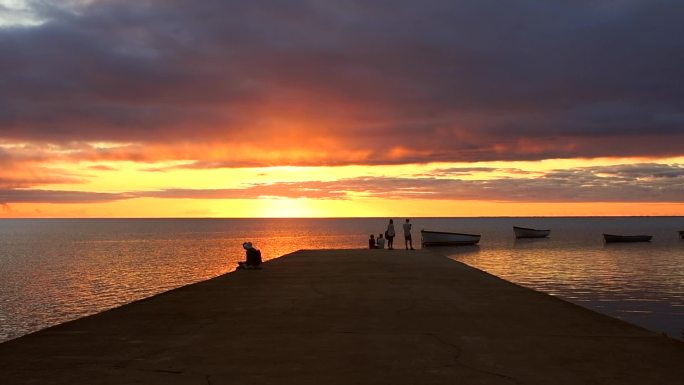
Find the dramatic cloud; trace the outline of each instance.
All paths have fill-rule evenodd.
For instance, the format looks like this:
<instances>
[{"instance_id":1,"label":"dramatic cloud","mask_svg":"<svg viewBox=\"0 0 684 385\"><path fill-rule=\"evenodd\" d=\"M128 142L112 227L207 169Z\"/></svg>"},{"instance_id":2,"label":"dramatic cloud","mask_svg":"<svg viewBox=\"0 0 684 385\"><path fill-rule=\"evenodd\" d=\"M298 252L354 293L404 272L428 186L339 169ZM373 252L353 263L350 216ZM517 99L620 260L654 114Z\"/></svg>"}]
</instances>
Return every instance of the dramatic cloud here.
<instances>
[{"instance_id":1,"label":"dramatic cloud","mask_svg":"<svg viewBox=\"0 0 684 385\"><path fill-rule=\"evenodd\" d=\"M316 181L255 184L243 189L208 190L177 189L143 193L131 193L142 197L171 198L217 199L251 198L265 196L289 198L348 199L353 195L387 199L486 200L493 201L528 202L684 202L684 165L647 164L581 168L553 171L539 177L520 179L507 177L483 180L469 180L429 177L417 178L373 177L351 178L328 182Z\"/></svg>"},{"instance_id":2,"label":"dramatic cloud","mask_svg":"<svg viewBox=\"0 0 684 385\"><path fill-rule=\"evenodd\" d=\"M124 194L100 193L93 192L71 191L39 190L7 189L0 189L0 205L6 205L9 203L55 203L59 204L66 203L101 203L110 202L123 199L131 198Z\"/></svg>"},{"instance_id":3,"label":"dramatic cloud","mask_svg":"<svg viewBox=\"0 0 684 385\"><path fill-rule=\"evenodd\" d=\"M245 184L243 188L221 189L169 189L150 191L136 191L121 193L94 193L73 191L30 190L17 188L0 190L0 204L17 203L97 203L136 198L187 199L244 199L267 198L303 198L333 200L343 200L361 197L391 199L479 200L511 202L671 202L684 203L684 165L651 164L642 164L576 168L550 171L537 176L522 178L502 177L470 180L458 179L462 174L453 170L447 173L440 169L425 175L440 175L424 177L359 177L328 181L282 182ZM475 168L479 172L500 172L507 169ZM524 171L516 169L512 170L517 173Z\"/></svg>"},{"instance_id":4,"label":"dramatic cloud","mask_svg":"<svg viewBox=\"0 0 684 385\"><path fill-rule=\"evenodd\" d=\"M0 22L0 140L72 146L77 143L121 143L121 148L71 150L72 159L156 161L161 160L189 160L191 168L278 165L386 164L443 161L508 160L611 156L678 156L683 154L684 126L684 3L678 0L556 1L519 0L511 3L491 0L372 1L336 0L327 1L103 0L95 1L32 1L6 12L8 19L29 21L15 24Z\"/></svg>"},{"instance_id":5,"label":"dramatic cloud","mask_svg":"<svg viewBox=\"0 0 684 385\"><path fill-rule=\"evenodd\" d=\"M5 188L12 189L33 187L38 185L53 184L76 183L80 182L80 180L75 178L52 176L34 176L30 177L18 176L4 176L0 173L0 189Z\"/></svg>"},{"instance_id":6,"label":"dramatic cloud","mask_svg":"<svg viewBox=\"0 0 684 385\"><path fill-rule=\"evenodd\" d=\"M476 173L497 172L509 174L526 175L534 174L531 172L516 168L504 168L482 167L452 167L450 168L433 169L429 172L417 175L420 176L439 177L456 176L463 176L472 175Z\"/></svg>"},{"instance_id":7,"label":"dramatic cloud","mask_svg":"<svg viewBox=\"0 0 684 385\"><path fill-rule=\"evenodd\" d=\"M67 170L60 169L50 165L50 160L55 159L45 153L33 151L27 146L4 148L0 142L0 190L7 189L24 189L47 185L81 183L85 181L84 175L79 175Z\"/></svg>"}]
</instances>

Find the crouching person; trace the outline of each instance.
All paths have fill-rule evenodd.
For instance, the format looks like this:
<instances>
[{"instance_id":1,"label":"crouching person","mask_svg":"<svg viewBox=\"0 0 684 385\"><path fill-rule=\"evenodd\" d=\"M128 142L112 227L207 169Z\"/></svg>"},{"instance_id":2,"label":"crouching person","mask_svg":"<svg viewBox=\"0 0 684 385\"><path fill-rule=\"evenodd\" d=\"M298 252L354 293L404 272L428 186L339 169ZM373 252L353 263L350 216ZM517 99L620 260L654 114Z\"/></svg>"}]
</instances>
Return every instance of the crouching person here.
<instances>
[{"instance_id":1,"label":"crouching person","mask_svg":"<svg viewBox=\"0 0 684 385\"><path fill-rule=\"evenodd\" d=\"M237 269L256 269L260 268L260 264L262 263L261 253L259 249L254 248L251 242L243 242L243 247L246 251L246 261L242 262L238 262L238 266Z\"/></svg>"}]
</instances>

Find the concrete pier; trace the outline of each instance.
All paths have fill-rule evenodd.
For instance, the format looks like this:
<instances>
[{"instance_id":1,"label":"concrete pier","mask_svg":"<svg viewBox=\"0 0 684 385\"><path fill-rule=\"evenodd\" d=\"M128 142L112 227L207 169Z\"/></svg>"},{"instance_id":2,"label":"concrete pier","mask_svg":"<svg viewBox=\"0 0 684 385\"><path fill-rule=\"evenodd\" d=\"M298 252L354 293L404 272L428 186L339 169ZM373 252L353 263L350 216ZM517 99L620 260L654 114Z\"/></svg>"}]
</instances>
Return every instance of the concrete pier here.
<instances>
[{"instance_id":1,"label":"concrete pier","mask_svg":"<svg viewBox=\"0 0 684 385\"><path fill-rule=\"evenodd\" d=\"M266 263L261 270L235 272L76 321L53 327L0 345L0 383L9 385L22 384L203 384L539 384L676 384L684 380L684 344L532 290L525 289L429 251L381 250L320 250L298 252Z\"/></svg>"}]
</instances>

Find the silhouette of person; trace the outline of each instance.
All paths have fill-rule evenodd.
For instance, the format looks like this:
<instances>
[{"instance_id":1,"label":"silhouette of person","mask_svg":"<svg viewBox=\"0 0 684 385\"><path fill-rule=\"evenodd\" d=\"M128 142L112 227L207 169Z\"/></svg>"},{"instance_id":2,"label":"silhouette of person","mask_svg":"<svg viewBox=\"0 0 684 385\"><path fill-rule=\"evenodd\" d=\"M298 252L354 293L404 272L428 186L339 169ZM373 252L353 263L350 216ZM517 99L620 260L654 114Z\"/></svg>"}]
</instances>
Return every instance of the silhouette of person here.
<instances>
[{"instance_id":1,"label":"silhouette of person","mask_svg":"<svg viewBox=\"0 0 684 385\"><path fill-rule=\"evenodd\" d=\"M385 238L383 238L383 234L379 234L377 239L376 241L378 250L379 249L384 249L385 243Z\"/></svg>"},{"instance_id":2,"label":"silhouette of person","mask_svg":"<svg viewBox=\"0 0 684 385\"><path fill-rule=\"evenodd\" d=\"M411 227L413 226L411 224L408 218L406 221L403 225L404 236L405 240L405 245L407 250L415 250L412 245Z\"/></svg>"},{"instance_id":3,"label":"silhouette of person","mask_svg":"<svg viewBox=\"0 0 684 385\"><path fill-rule=\"evenodd\" d=\"M373 234L371 234L369 240L368 239L369 249L375 249L376 247L376 242Z\"/></svg>"},{"instance_id":4,"label":"silhouette of person","mask_svg":"<svg viewBox=\"0 0 684 385\"><path fill-rule=\"evenodd\" d=\"M393 249L393 241L396 234L393 222L393 219L390 219L387 228L385 232L385 236L387 240L387 243L388 249Z\"/></svg>"},{"instance_id":5,"label":"silhouette of person","mask_svg":"<svg viewBox=\"0 0 684 385\"><path fill-rule=\"evenodd\" d=\"M237 269L252 269L259 268L259 266L262 262L261 251L255 248L254 248L251 242L244 242L243 247L246 251L246 261L242 262L238 262L238 266Z\"/></svg>"}]
</instances>

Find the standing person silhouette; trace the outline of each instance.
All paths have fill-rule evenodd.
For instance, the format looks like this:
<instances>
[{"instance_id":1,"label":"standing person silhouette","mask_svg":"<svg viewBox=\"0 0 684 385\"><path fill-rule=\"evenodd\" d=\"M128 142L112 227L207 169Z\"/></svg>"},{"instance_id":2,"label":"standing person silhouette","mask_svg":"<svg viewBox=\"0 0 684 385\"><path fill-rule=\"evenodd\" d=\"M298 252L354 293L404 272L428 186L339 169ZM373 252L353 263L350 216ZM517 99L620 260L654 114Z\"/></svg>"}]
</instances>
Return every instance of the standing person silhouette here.
<instances>
[{"instance_id":1,"label":"standing person silhouette","mask_svg":"<svg viewBox=\"0 0 684 385\"><path fill-rule=\"evenodd\" d=\"M387 228L385 232L385 237L387 241L388 249L393 249L393 240L396 234L393 222L393 219L390 219Z\"/></svg>"},{"instance_id":2,"label":"standing person silhouette","mask_svg":"<svg viewBox=\"0 0 684 385\"><path fill-rule=\"evenodd\" d=\"M410 223L409 219L406 219L406 221L403 225L403 228L405 240L406 249L409 250L415 250L412 245L412 241L411 230L412 225Z\"/></svg>"}]
</instances>

